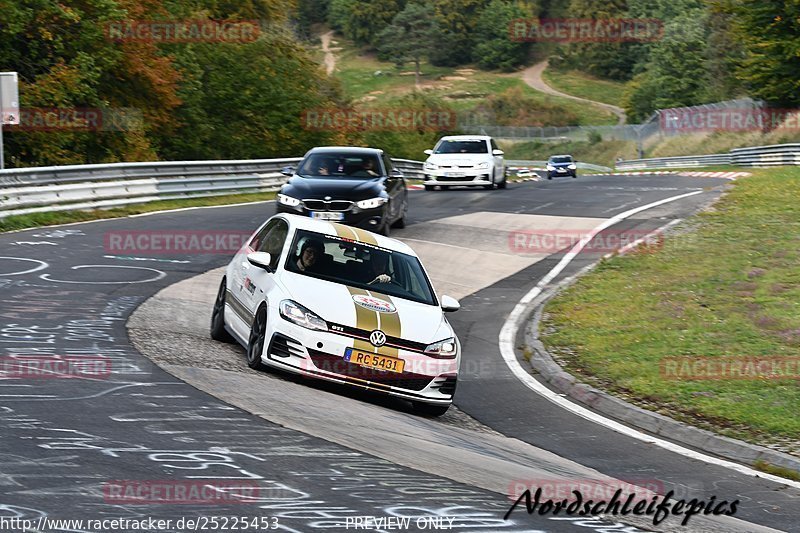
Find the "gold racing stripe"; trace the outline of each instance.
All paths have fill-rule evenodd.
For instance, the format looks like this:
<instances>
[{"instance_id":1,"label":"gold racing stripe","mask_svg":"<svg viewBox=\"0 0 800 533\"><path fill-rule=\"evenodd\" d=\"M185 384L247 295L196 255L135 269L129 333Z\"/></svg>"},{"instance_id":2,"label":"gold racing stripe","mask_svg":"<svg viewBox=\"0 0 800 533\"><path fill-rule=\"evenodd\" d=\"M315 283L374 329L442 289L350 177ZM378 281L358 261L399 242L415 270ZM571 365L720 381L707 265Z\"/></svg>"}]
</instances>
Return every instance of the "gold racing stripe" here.
<instances>
[{"instance_id":1,"label":"gold racing stripe","mask_svg":"<svg viewBox=\"0 0 800 533\"><path fill-rule=\"evenodd\" d=\"M352 240L354 240L368 244L377 246L378 244L374 236L367 231L337 223L331 223L335 230L337 235L341 238Z\"/></svg>"},{"instance_id":2,"label":"gold racing stripe","mask_svg":"<svg viewBox=\"0 0 800 533\"><path fill-rule=\"evenodd\" d=\"M395 307L396 311L395 313L378 313L379 315L381 329L387 336L401 339L401 323L399 315L399 312L391 297L387 295L379 295L375 297L388 300ZM399 357L399 349L391 347L384 347L384 352L388 355L395 357Z\"/></svg>"},{"instance_id":3,"label":"gold racing stripe","mask_svg":"<svg viewBox=\"0 0 800 533\"><path fill-rule=\"evenodd\" d=\"M356 328L369 332L378 329L378 316L375 312L365 308L353 302L356 312ZM354 349L368 352L377 353L378 349L374 347L371 343L365 340L358 339L354 339ZM351 297L357 295L368 296L367 291L348 286Z\"/></svg>"}]
</instances>

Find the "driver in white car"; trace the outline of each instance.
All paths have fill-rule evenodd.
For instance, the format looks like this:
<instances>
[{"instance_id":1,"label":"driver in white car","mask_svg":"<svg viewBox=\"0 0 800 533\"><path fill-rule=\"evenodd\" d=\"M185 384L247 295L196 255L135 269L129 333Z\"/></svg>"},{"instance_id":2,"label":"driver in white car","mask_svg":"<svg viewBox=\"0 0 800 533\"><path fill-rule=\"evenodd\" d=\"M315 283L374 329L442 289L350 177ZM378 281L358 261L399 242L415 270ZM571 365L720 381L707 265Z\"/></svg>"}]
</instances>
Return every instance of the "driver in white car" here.
<instances>
[{"instance_id":1,"label":"driver in white car","mask_svg":"<svg viewBox=\"0 0 800 533\"><path fill-rule=\"evenodd\" d=\"M366 284L370 285L380 283L390 283L392 279L388 272L389 255L383 252L374 251L370 254L369 269L367 278L374 278Z\"/></svg>"}]
</instances>

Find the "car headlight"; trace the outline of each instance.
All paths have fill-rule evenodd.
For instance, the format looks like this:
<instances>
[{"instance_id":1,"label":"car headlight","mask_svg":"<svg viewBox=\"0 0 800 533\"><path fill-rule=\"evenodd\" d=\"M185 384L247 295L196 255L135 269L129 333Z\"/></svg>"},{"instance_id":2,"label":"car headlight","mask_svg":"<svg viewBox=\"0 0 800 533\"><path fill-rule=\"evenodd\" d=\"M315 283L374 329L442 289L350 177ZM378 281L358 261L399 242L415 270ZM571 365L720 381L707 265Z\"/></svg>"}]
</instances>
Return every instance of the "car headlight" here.
<instances>
[{"instance_id":1,"label":"car headlight","mask_svg":"<svg viewBox=\"0 0 800 533\"><path fill-rule=\"evenodd\" d=\"M378 197L360 201L355 204L361 209L370 209L379 207L383 205L387 202L387 199L382 197Z\"/></svg>"},{"instance_id":2,"label":"car headlight","mask_svg":"<svg viewBox=\"0 0 800 533\"><path fill-rule=\"evenodd\" d=\"M433 171L434 170L438 170L439 166L431 162L425 162L423 166L424 171L425 170L429 170Z\"/></svg>"},{"instance_id":3,"label":"car headlight","mask_svg":"<svg viewBox=\"0 0 800 533\"><path fill-rule=\"evenodd\" d=\"M324 331L328 331L327 323L317 315L299 304L291 300L282 300L279 305L279 311L282 318L300 326L308 329Z\"/></svg>"},{"instance_id":4,"label":"car headlight","mask_svg":"<svg viewBox=\"0 0 800 533\"><path fill-rule=\"evenodd\" d=\"M555 170L555 166L548 164L546 167L546 168L548 171L552 171Z\"/></svg>"},{"instance_id":5,"label":"car headlight","mask_svg":"<svg viewBox=\"0 0 800 533\"><path fill-rule=\"evenodd\" d=\"M482 162L478 164L477 163L476 168L481 169L488 169L489 167L489 163L487 162Z\"/></svg>"},{"instance_id":6,"label":"car headlight","mask_svg":"<svg viewBox=\"0 0 800 533\"><path fill-rule=\"evenodd\" d=\"M300 205L301 201L298 199L282 194L277 194L277 198L280 203L287 206L294 207Z\"/></svg>"},{"instance_id":7,"label":"car headlight","mask_svg":"<svg viewBox=\"0 0 800 533\"><path fill-rule=\"evenodd\" d=\"M576 170L576 168L577 168L575 164L572 164L568 165L568 167L570 170Z\"/></svg>"},{"instance_id":8,"label":"car headlight","mask_svg":"<svg viewBox=\"0 0 800 533\"><path fill-rule=\"evenodd\" d=\"M431 357L439 359L452 359L456 357L457 351L457 344L455 338L451 338L446 339L429 345L424 350L425 354Z\"/></svg>"}]
</instances>

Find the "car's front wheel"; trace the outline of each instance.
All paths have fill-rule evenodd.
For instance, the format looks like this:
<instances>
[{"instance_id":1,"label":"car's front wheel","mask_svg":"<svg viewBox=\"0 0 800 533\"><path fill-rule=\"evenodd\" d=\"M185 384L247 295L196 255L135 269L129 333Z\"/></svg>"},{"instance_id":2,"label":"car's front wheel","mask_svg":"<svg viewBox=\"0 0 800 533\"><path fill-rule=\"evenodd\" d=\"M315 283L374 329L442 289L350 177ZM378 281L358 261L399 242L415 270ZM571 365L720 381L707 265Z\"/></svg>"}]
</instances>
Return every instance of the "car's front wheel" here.
<instances>
[{"instance_id":1,"label":"car's front wheel","mask_svg":"<svg viewBox=\"0 0 800 533\"><path fill-rule=\"evenodd\" d=\"M255 315L248 341L246 356L248 366L253 369L258 369L262 368L261 358L264 348L266 335L267 317L266 306L261 306Z\"/></svg>"},{"instance_id":2,"label":"car's front wheel","mask_svg":"<svg viewBox=\"0 0 800 533\"><path fill-rule=\"evenodd\" d=\"M416 401L412 401L412 406L415 413L420 415L436 417L444 415L448 411L450 404L443 405L437 404L432 404Z\"/></svg>"},{"instance_id":3,"label":"car's front wheel","mask_svg":"<svg viewBox=\"0 0 800 533\"><path fill-rule=\"evenodd\" d=\"M217 296L215 300L212 312L210 331L211 338L218 341L231 343L235 341L225 328L225 303L227 287L225 278L223 278L220 285Z\"/></svg>"}]
</instances>

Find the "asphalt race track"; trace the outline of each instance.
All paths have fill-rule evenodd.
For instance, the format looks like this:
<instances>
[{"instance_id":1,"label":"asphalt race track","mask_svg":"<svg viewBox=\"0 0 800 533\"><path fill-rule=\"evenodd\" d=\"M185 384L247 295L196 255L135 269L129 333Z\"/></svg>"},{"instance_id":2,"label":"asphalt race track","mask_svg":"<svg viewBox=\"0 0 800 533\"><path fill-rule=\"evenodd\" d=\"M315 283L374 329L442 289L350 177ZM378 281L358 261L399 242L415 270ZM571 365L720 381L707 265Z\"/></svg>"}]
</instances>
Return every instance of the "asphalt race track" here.
<instances>
[{"instance_id":1,"label":"asphalt race track","mask_svg":"<svg viewBox=\"0 0 800 533\"><path fill-rule=\"evenodd\" d=\"M254 372L245 366L243 348L212 342L207 335L210 306L229 253L166 254L150 252L114 253L109 236L126 232L187 232L249 233L275 211L272 203L185 210L0 235L0 360L24 356L101 357L110 360L110 372L90 379L0 379L0 517L33 519L33 531L100 531L76 526L56 527L40 518L111 519L226 517L272 517L280 531L344 530L350 518L368 516L422 519L439 518L454 531L742 531L795 530L800 520L799 490L694 460L630 438L566 412L535 394L513 375L499 354L498 335L513 306L560 260L564 250L515 250L513 232L552 231L585 232L622 211L687 193L698 193L637 214L614 227L643 234L687 217L720 196L728 180L663 176L598 176L509 185L508 190L413 191L407 227L392 234L418 251L439 292L461 298L462 310L450 316L465 352L454 409L439 420L414 416L406 403L270 372ZM528 515L521 507L506 521L511 484L561 479L623 479L676 491L677 497L741 501L735 518L694 517L687 528L670 519L656 529L648 519L589 519ZM120 501L111 490L121 483L175 480L237 484L257 488L249 500L190 505ZM573 274L600 256L582 253L557 279Z\"/></svg>"}]
</instances>

